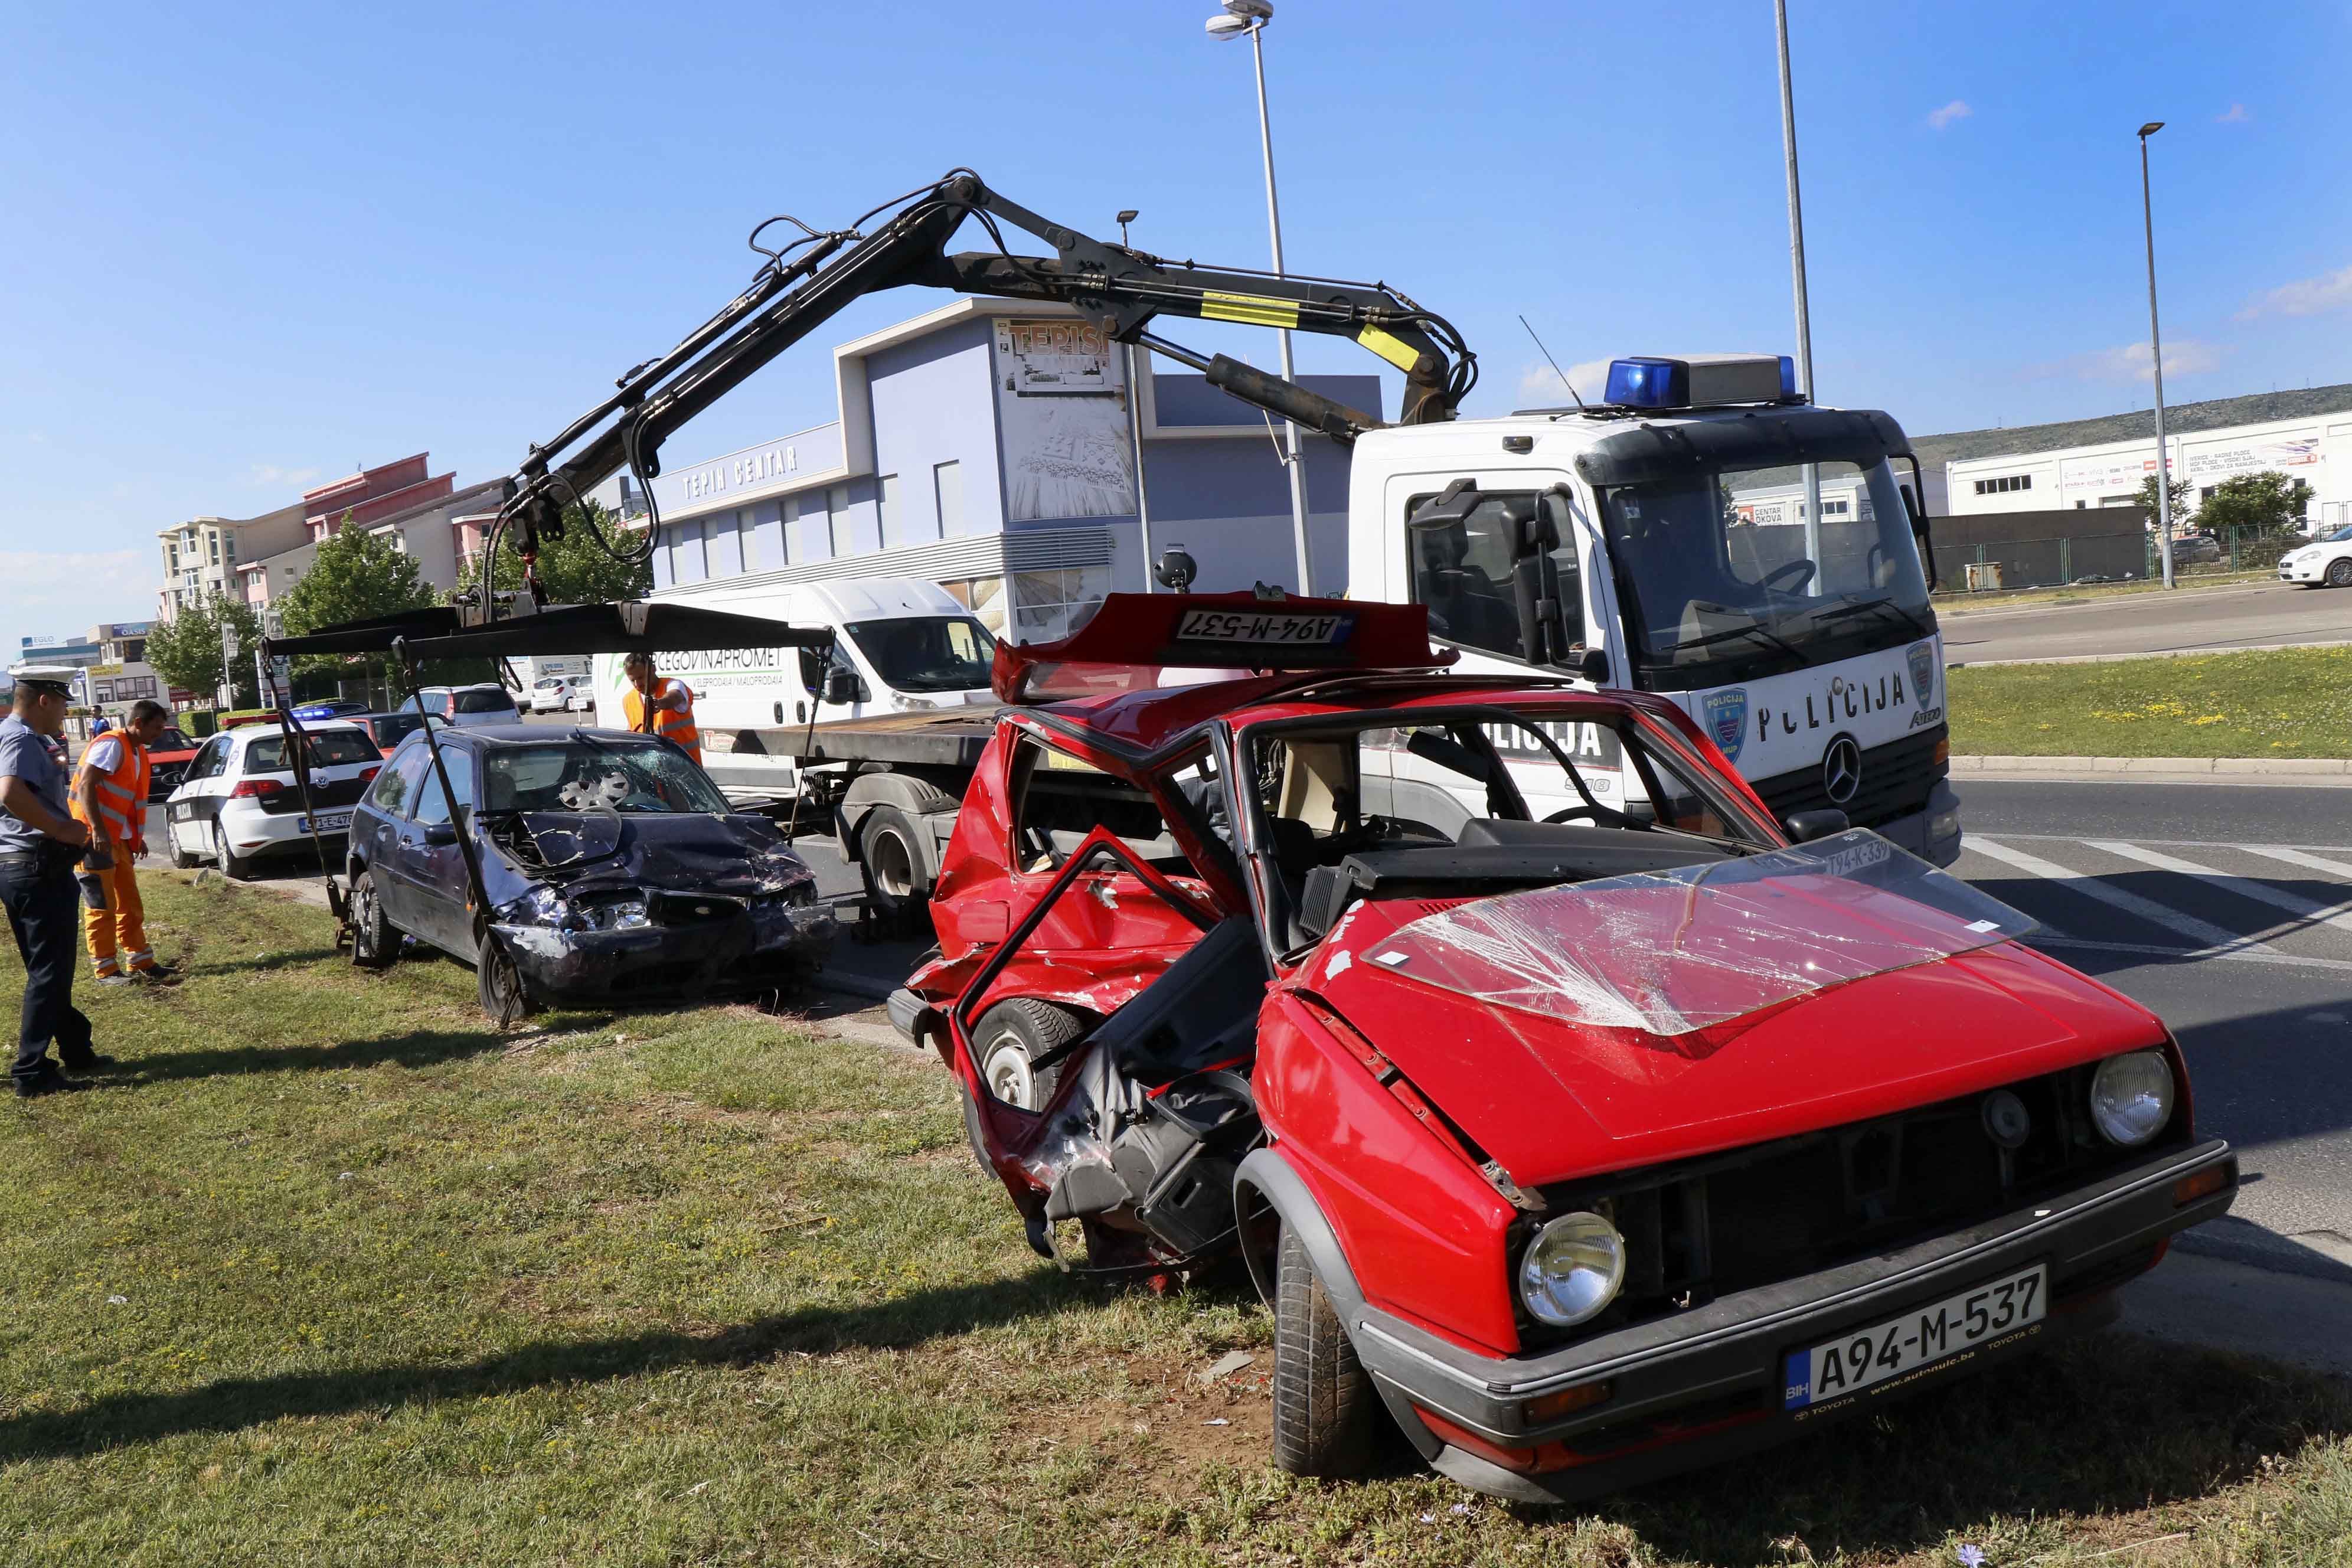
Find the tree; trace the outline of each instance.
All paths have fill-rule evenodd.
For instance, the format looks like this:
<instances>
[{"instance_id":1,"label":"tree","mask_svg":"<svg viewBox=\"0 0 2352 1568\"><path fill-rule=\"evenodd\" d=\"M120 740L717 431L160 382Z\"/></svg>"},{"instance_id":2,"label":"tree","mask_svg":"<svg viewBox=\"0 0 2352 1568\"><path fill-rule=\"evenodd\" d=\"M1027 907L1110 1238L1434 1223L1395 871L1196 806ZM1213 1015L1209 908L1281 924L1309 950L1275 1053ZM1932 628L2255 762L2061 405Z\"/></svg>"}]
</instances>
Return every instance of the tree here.
<instances>
[{"instance_id":1,"label":"tree","mask_svg":"<svg viewBox=\"0 0 2352 1568\"><path fill-rule=\"evenodd\" d=\"M585 517L580 505L564 509L564 534L560 540L542 537L536 570L551 604L593 604L644 597L653 592L653 574L649 557L627 565L614 560L590 534L591 527L616 552L625 554L640 542L620 529L616 516L593 500L585 502ZM513 548L513 533L501 534L493 583L499 590L519 590L522 584L521 563ZM465 588L479 591L481 570L478 565Z\"/></svg>"},{"instance_id":2,"label":"tree","mask_svg":"<svg viewBox=\"0 0 2352 1568\"><path fill-rule=\"evenodd\" d=\"M262 634L258 617L249 605L225 596L201 595L170 620L154 624L146 638L145 659L173 687L198 693L202 700L211 700L223 678L221 631L224 622L236 627L240 646L236 669L231 672L236 686L235 700L240 705L257 703L257 688L251 659Z\"/></svg>"},{"instance_id":3,"label":"tree","mask_svg":"<svg viewBox=\"0 0 2352 1568\"><path fill-rule=\"evenodd\" d=\"M2156 473L2150 472L2143 480L2134 497L2135 502L2145 510L2150 530L2160 528L2163 520L2159 512ZM2170 520L2176 531L2186 523L2189 515L2189 496L2192 486L2186 479L2174 479L2169 481Z\"/></svg>"},{"instance_id":4,"label":"tree","mask_svg":"<svg viewBox=\"0 0 2352 1568\"><path fill-rule=\"evenodd\" d=\"M2276 471L2264 471L2229 478L2214 487L2196 516L2200 526L2210 532L2232 526L2264 532L2293 529L2304 514L2309 494L2308 485Z\"/></svg>"},{"instance_id":5,"label":"tree","mask_svg":"<svg viewBox=\"0 0 2352 1568\"><path fill-rule=\"evenodd\" d=\"M323 626L433 605L438 595L423 579L415 559L394 546L393 541L351 525L348 512L340 530L319 544L312 566L278 604L286 635L300 637ZM366 662L366 656L309 655L297 662L298 672L354 669Z\"/></svg>"}]
</instances>

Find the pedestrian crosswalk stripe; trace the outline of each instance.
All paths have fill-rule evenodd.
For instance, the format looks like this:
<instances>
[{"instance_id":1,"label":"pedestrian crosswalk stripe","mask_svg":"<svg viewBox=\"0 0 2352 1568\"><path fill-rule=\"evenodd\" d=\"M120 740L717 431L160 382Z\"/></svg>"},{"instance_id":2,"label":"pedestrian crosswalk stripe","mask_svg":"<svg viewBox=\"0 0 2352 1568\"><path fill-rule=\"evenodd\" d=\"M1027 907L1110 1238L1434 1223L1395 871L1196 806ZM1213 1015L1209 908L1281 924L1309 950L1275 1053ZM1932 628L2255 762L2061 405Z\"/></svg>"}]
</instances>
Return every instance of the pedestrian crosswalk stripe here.
<instances>
[{"instance_id":1,"label":"pedestrian crosswalk stripe","mask_svg":"<svg viewBox=\"0 0 2352 1568\"><path fill-rule=\"evenodd\" d=\"M2284 910L2304 921L2352 932L2352 900L2326 906L2252 879L2231 874L2131 844L2116 841L2084 840L2089 847L2148 865L2156 868L2188 876L2242 897Z\"/></svg>"},{"instance_id":2,"label":"pedestrian crosswalk stripe","mask_svg":"<svg viewBox=\"0 0 2352 1568\"><path fill-rule=\"evenodd\" d=\"M2352 864L2323 858L2293 847L2284 846L2246 845L2238 847L2249 853L2303 868L2352 879ZM2352 853L2348 850L2337 853Z\"/></svg>"},{"instance_id":3,"label":"pedestrian crosswalk stripe","mask_svg":"<svg viewBox=\"0 0 2352 1568\"><path fill-rule=\"evenodd\" d=\"M2352 973L2352 962L2276 952L2263 943L2113 886L2090 874L2074 871L2030 853L1979 835L1969 835L1965 847L2046 879L2055 881L2088 897L2199 942L2198 948L2182 949L2084 939L2048 930L2032 939L2042 944L2198 960L2218 958Z\"/></svg>"},{"instance_id":4,"label":"pedestrian crosswalk stripe","mask_svg":"<svg viewBox=\"0 0 2352 1568\"><path fill-rule=\"evenodd\" d=\"M1970 835L1965 843L1968 847L2036 876L2068 885L2080 893L2176 932L2205 947L2228 947L2246 940L2222 928L2129 892L2108 886L2097 877L2073 870L1979 835Z\"/></svg>"}]
</instances>

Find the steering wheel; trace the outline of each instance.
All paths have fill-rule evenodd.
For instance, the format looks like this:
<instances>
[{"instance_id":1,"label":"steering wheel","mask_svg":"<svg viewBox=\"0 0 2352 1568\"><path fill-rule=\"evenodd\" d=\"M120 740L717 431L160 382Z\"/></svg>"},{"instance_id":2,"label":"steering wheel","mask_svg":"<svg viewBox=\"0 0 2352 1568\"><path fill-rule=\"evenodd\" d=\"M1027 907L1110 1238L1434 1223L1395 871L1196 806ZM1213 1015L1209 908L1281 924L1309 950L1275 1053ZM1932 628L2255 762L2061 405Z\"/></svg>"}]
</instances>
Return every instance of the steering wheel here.
<instances>
[{"instance_id":1,"label":"steering wheel","mask_svg":"<svg viewBox=\"0 0 2352 1568\"><path fill-rule=\"evenodd\" d=\"M1760 586L1771 591L1782 577L1796 576L1797 580L1789 590L1792 592L1809 584L1817 574L1816 563L1811 560L1801 558L1785 563L1767 574L1761 580Z\"/></svg>"},{"instance_id":2,"label":"steering wheel","mask_svg":"<svg viewBox=\"0 0 2352 1568\"><path fill-rule=\"evenodd\" d=\"M1601 808L1593 805L1577 805L1555 812L1541 819L1545 824L1567 824L1581 818L1599 826Z\"/></svg>"}]
</instances>

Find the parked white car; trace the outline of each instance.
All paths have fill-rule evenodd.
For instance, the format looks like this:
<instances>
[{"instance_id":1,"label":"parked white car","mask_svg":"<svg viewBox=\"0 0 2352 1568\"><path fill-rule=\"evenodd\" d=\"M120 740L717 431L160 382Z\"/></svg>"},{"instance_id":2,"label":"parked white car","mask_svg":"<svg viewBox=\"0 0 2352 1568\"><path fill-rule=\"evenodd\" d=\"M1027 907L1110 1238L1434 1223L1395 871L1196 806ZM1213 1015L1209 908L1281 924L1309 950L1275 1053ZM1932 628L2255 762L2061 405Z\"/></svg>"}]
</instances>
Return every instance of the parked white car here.
<instances>
[{"instance_id":1,"label":"parked white car","mask_svg":"<svg viewBox=\"0 0 2352 1568\"><path fill-rule=\"evenodd\" d=\"M522 715L512 692L499 683L487 682L466 686L425 688L401 703L400 711L419 711L439 716L452 725L465 729L520 723Z\"/></svg>"},{"instance_id":2,"label":"parked white car","mask_svg":"<svg viewBox=\"0 0 2352 1568\"><path fill-rule=\"evenodd\" d=\"M2323 584L2335 587L2352 586L2352 523L2320 536L2315 542L2286 553L2279 562L2280 580L2297 585L2315 586Z\"/></svg>"},{"instance_id":3,"label":"parked white car","mask_svg":"<svg viewBox=\"0 0 2352 1568\"><path fill-rule=\"evenodd\" d=\"M530 700L530 710L534 713L570 711L576 698L582 694L585 683L572 677L552 676L537 680L532 689Z\"/></svg>"},{"instance_id":4,"label":"parked white car","mask_svg":"<svg viewBox=\"0 0 2352 1568\"><path fill-rule=\"evenodd\" d=\"M209 858L233 879L247 879L262 857L310 851L311 825L289 762L287 738L275 723L249 723L213 736L198 751L164 805L166 847L174 866L186 869ZM365 730L346 721L305 722L310 755L310 802L331 868L339 864L354 805L382 766L383 754Z\"/></svg>"}]
</instances>

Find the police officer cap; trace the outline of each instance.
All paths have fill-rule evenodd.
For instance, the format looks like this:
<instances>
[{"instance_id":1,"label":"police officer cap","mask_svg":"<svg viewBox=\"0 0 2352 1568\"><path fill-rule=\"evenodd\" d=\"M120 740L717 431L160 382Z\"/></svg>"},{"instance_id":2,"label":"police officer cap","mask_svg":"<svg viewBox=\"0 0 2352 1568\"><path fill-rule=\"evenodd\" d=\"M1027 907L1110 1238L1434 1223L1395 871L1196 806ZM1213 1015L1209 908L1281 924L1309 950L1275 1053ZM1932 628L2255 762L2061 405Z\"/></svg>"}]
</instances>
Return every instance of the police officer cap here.
<instances>
[{"instance_id":1,"label":"police officer cap","mask_svg":"<svg viewBox=\"0 0 2352 1568\"><path fill-rule=\"evenodd\" d=\"M76 667L66 665L19 663L10 668L9 674L17 685L52 692L58 695L70 696L79 671Z\"/></svg>"}]
</instances>

